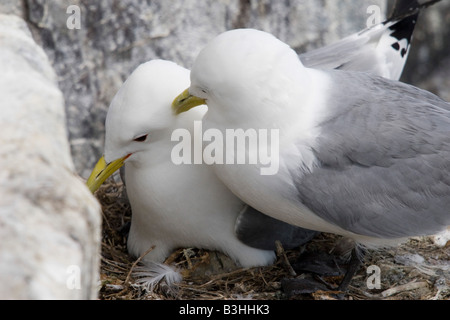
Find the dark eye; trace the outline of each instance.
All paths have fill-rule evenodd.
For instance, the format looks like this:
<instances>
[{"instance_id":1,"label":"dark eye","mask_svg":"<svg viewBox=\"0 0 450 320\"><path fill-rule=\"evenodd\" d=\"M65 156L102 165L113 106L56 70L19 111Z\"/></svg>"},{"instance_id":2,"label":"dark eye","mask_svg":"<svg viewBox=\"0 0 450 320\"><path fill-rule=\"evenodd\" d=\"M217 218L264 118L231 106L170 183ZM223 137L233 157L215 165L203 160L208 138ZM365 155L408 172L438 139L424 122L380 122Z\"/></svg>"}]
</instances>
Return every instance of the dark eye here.
<instances>
[{"instance_id":1,"label":"dark eye","mask_svg":"<svg viewBox=\"0 0 450 320\"><path fill-rule=\"evenodd\" d=\"M147 139L148 135L149 134L144 134L146 135L139 136L133 139L133 141L139 142L143 142Z\"/></svg>"}]
</instances>

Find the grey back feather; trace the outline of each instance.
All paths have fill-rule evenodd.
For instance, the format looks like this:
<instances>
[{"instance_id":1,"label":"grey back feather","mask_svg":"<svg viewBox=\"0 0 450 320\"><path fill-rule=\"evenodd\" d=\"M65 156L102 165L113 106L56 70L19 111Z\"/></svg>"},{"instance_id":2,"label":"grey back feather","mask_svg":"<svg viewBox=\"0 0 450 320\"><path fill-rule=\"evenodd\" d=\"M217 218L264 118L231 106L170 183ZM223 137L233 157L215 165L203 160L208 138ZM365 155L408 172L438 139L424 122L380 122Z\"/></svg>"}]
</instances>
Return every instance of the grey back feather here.
<instances>
[{"instance_id":1,"label":"grey back feather","mask_svg":"<svg viewBox=\"0 0 450 320\"><path fill-rule=\"evenodd\" d=\"M450 104L430 93L402 83L364 74L334 71L330 72L335 86L329 96L330 116L320 124L321 133L314 152L321 166L296 180L299 200L322 218L356 234L385 238L396 238L437 233L450 223Z\"/></svg>"}]
</instances>

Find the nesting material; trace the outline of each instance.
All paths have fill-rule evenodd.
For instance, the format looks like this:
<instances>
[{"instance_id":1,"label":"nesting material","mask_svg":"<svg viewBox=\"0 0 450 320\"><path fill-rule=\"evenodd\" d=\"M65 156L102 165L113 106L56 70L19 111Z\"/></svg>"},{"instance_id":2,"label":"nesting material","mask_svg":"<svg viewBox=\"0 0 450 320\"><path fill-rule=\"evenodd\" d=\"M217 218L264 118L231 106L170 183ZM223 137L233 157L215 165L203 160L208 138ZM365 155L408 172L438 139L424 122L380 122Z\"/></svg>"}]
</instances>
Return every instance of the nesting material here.
<instances>
[{"instance_id":1,"label":"nesting material","mask_svg":"<svg viewBox=\"0 0 450 320\"><path fill-rule=\"evenodd\" d=\"M265 267L239 269L227 257L220 253L192 248L179 248L167 260L181 269L184 279L175 290L170 290L163 285L156 286L152 292L148 292L133 275L133 270L137 267L136 260L129 256L127 252L124 226L130 221L131 211L128 201L124 195L122 184L111 181L106 182L96 194L103 207L103 225L100 299L108 300L153 299L185 299L198 300L246 299L271 300L288 299L281 288L281 279L291 278L290 269L286 267L284 254L293 265L301 250L285 250L274 265ZM381 250L369 253L362 267L352 281L345 299L362 300L380 299L409 300L450 300L450 245L439 246L434 243L431 236L411 239L400 247L387 250ZM312 252L322 250L326 252L332 251L338 236L327 234L322 234L307 245L303 250ZM337 298L328 292L317 291L313 294L292 295L289 299L320 300ZM369 289L367 285L374 273L367 273L371 265L380 269L380 288ZM340 276L322 277L327 284L339 283ZM424 259L411 259L408 265L398 264L406 258L419 256ZM310 273L297 273L298 278L315 277Z\"/></svg>"}]
</instances>

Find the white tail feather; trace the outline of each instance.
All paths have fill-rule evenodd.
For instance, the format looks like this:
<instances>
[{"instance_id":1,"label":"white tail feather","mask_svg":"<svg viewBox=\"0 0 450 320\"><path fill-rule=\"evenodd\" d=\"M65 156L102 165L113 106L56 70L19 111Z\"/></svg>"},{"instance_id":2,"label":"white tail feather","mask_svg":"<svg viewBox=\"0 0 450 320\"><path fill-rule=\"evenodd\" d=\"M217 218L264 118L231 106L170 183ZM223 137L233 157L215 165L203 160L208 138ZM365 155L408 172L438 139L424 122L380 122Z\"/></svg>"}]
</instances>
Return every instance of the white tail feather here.
<instances>
[{"instance_id":1,"label":"white tail feather","mask_svg":"<svg viewBox=\"0 0 450 320\"><path fill-rule=\"evenodd\" d=\"M183 278L179 271L173 267L165 264L152 262L148 262L143 265L137 266L133 272L133 275L136 279L136 283L142 287L149 292L152 292L159 283L165 282L169 288L174 288L177 283L181 282Z\"/></svg>"}]
</instances>

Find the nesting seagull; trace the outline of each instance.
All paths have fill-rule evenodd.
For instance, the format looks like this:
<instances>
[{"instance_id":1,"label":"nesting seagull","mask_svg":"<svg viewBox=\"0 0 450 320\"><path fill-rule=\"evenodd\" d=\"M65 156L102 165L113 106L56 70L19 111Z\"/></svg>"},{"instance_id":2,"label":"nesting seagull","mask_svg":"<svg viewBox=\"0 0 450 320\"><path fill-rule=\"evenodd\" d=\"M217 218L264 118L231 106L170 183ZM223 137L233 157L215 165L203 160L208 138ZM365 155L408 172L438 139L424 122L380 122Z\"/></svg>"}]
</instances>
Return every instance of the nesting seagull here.
<instances>
[{"instance_id":1,"label":"nesting seagull","mask_svg":"<svg viewBox=\"0 0 450 320\"><path fill-rule=\"evenodd\" d=\"M162 262L178 247L194 247L222 251L243 267L262 266L273 263L275 256L273 251L254 248L239 241L234 234L234 225L239 212L243 210L243 203L236 197L216 178L210 167L203 165L176 165L172 159L171 152L176 143L170 139L175 129L185 129L192 133L194 120L201 120L205 110L186 113L185 117L178 119L171 113L170 104L173 96L189 84L189 71L171 62L160 60L153 60L139 66L124 83L112 101L107 114L104 156L88 180L92 192L111 174L125 164L125 178L126 188L132 211L131 225L127 243L129 253L138 257L154 245L154 249L142 259L147 268L157 273L165 273L167 283L181 280L175 270L163 267Z\"/></svg>"},{"instance_id":2,"label":"nesting seagull","mask_svg":"<svg viewBox=\"0 0 450 320\"><path fill-rule=\"evenodd\" d=\"M272 217L303 228L338 234L352 239L360 246L371 248L396 244L408 237L435 234L445 229L450 223L450 104L430 93L407 84L360 72L334 70L328 71L305 67L290 47L269 33L250 29L226 31L213 39L198 55L191 71L191 86L175 99L172 106L175 113L180 114L200 104L207 104L208 110L203 120L203 129L219 131L226 135L227 130L255 130L259 132L277 132L278 139L267 139L257 145L259 154L270 154L273 150L277 151L278 170L273 174L263 174L264 162L238 164L236 150L230 150L224 142L227 163L213 163L215 174L232 192L250 206ZM254 150L246 145L246 157ZM209 162L216 160L211 153Z\"/></svg>"},{"instance_id":3,"label":"nesting seagull","mask_svg":"<svg viewBox=\"0 0 450 320\"><path fill-rule=\"evenodd\" d=\"M176 166L169 157L174 144L171 140L172 131L183 127L193 134L193 122L201 120L206 110L193 110L178 118L174 117L168 108L175 93L189 85L189 71L170 62L157 60L140 65L130 76L114 98L108 111L106 126L105 152L88 180L91 190L95 191L107 177L126 163L126 178L127 192L133 211L128 243L129 252L135 256L140 256L154 245L153 250L144 257L144 261L156 280L165 277L168 282L179 281L180 277L177 272L161 264L172 251L178 247L192 246L223 251L243 266L260 266L270 264L274 258L274 241L279 239L286 248L298 246L310 240L316 233L284 223L269 217L248 206L232 194L215 176L211 167L204 165ZM412 34L415 23L403 23L399 19L392 22L386 22L344 39L336 44L315 50L300 56L304 63L324 68L333 68L337 67L370 72L390 78L398 78L407 56L391 55L392 43L405 39L394 38L389 43L380 40L402 27L404 35ZM410 36L406 36L407 42L402 42L405 50L409 50Z\"/></svg>"}]
</instances>

